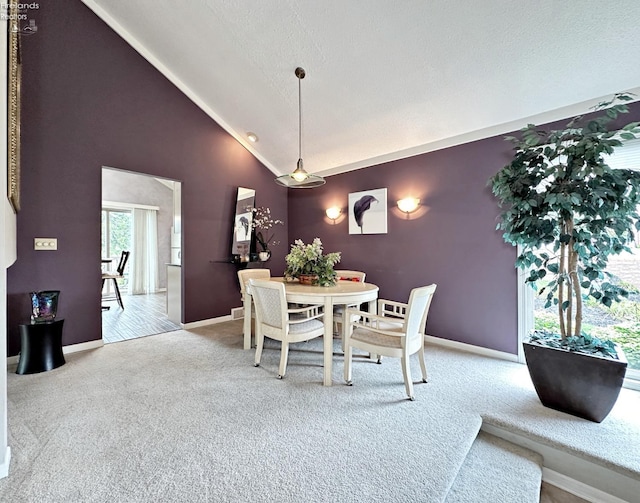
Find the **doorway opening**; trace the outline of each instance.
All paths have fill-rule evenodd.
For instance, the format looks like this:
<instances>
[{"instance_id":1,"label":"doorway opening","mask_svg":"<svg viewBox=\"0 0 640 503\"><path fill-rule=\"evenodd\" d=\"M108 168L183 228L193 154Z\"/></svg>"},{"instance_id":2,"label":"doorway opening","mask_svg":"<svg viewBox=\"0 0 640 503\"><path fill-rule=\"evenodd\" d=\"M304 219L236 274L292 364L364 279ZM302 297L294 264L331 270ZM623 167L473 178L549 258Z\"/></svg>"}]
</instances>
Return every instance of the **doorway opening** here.
<instances>
[{"instance_id":1,"label":"doorway opening","mask_svg":"<svg viewBox=\"0 0 640 503\"><path fill-rule=\"evenodd\" d=\"M182 305L170 306L170 299L181 298L181 264L182 260L181 235L181 182L109 167L102 167L101 246L103 274L115 275L119 278L105 280L102 291L102 333L104 343L111 343L181 329ZM131 252L122 272L116 270L123 252ZM121 294L122 308L115 295L114 280Z\"/></svg>"}]
</instances>

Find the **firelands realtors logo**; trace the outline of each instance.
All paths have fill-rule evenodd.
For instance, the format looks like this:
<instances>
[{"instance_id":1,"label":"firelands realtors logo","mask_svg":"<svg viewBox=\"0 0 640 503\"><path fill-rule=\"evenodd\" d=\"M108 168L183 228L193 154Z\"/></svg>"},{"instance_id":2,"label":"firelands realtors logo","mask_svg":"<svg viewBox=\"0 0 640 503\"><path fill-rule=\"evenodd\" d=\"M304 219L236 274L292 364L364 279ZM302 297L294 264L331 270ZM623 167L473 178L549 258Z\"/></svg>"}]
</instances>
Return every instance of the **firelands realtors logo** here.
<instances>
[{"instance_id":1,"label":"firelands realtors logo","mask_svg":"<svg viewBox=\"0 0 640 503\"><path fill-rule=\"evenodd\" d=\"M29 19L29 11L39 9L40 7L39 3L35 2L27 3L0 3L0 20L12 22L10 27L14 31L19 32L23 35L30 35L37 32L37 27L34 19Z\"/></svg>"}]
</instances>

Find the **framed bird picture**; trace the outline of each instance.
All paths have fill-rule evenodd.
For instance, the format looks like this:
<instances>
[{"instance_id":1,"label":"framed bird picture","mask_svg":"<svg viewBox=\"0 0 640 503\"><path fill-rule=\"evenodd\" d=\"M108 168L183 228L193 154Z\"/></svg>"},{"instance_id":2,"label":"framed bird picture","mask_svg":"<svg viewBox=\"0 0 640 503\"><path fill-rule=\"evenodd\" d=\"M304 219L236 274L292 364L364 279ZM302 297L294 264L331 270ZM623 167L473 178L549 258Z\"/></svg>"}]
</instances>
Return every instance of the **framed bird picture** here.
<instances>
[{"instance_id":1,"label":"framed bird picture","mask_svg":"<svg viewBox=\"0 0 640 503\"><path fill-rule=\"evenodd\" d=\"M382 188L348 194L349 214L349 234L387 234L387 188Z\"/></svg>"}]
</instances>

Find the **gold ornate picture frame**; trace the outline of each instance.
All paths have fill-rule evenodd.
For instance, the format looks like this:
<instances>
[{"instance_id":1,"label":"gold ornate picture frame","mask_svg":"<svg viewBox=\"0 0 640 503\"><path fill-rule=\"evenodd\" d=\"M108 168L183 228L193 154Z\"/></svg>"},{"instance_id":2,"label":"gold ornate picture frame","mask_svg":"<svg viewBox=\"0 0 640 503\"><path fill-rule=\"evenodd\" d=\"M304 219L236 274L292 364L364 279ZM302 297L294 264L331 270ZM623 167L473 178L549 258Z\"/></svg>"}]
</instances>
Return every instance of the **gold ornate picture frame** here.
<instances>
[{"instance_id":1,"label":"gold ornate picture frame","mask_svg":"<svg viewBox=\"0 0 640 503\"><path fill-rule=\"evenodd\" d=\"M8 149L7 176L8 198L13 208L14 212L18 212L20 208L20 97L21 79L20 42L19 31L20 33L18 4L11 2L8 6L9 19L7 24L8 28L8 122Z\"/></svg>"}]
</instances>

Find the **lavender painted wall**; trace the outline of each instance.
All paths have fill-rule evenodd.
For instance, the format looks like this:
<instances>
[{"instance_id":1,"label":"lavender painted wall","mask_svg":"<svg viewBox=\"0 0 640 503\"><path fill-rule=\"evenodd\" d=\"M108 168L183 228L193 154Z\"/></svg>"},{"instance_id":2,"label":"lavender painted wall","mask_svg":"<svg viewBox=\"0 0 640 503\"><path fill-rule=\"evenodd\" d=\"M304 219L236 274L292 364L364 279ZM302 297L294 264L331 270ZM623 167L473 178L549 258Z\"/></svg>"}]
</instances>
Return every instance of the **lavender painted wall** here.
<instances>
[{"instance_id":1,"label":"lavender painted wall","mask_svg":"<svg viewBox=\"0 0 640 503\"><path fill-rule=\"evenodd\" d=\"M427 334L514 354L517 350L517 278L514 266L515 248L504 243L499 232L495 230L499 210L487 184L489 178L511 159L510 145L499 136L331 177L323 187L309 191L291 191L289 198L289 235L291 240L300 238L307 242L317 236L322 239L326 251L342 251L342 260L338 267L367 271L367 281L380 285L380 297L405 302L411 288L437 282L438 287L430 311ZM341 217L334 226L323 213L326 208L336 205L347 211L348 193L388 187L388 235L348 235L348 219ZM409 196L421 198L421 208L408 219L397 209L396 200ZM619 126L640 119L640 102L631 105L631 112L618 121ZM549 126L562 127L565 120Z\"/></svg>"},{"instance_id":2,"label":"lavender painted wall","mask_svg":"<svg viewBox=\"0 0 640 503\"><path fill-rule=\"evenodd\" d=\"M183 181L183 240L184 322L191 322L230 314L230 308L241 305L234 266L211 261L224 261L230 254L233 215L237 186L256 188L258 204L270 206L277 216L287 214L286 189L276 187L271 173L78 0L45 4L31 14L39 28L37 34L23 39L22 180L22 209L18 216L18 260L8 271L8 355L16 355L19 350L18 324L29 318L28 292L35 290L61 289L59 315L66 319L62 344L69 345L101 338L100 284L100 242L101 166L116 166L126 170ZM58 237L58 252L33 251L33 237ZM282 263L286 247L274 250L273 263ZM286 229L281 230L278 237L287 243Z\"/></svg>"}]
</instances>

